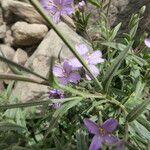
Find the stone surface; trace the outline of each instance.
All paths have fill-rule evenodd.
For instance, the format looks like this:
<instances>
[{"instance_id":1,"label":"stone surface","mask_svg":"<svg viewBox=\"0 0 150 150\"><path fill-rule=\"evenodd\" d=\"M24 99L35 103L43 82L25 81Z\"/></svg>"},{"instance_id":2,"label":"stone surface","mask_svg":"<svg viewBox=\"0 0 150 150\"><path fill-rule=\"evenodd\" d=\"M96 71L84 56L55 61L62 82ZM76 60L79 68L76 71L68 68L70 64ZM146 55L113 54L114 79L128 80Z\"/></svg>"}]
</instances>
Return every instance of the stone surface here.
<instances>
[{"instance_id":1,"label":"stone surface","mask_svg":"<svg viewBox=\"0 0 150 150\"><path fill-rule=\"evenodd\" d=\"M15 54L15 50L9 46L2 44L0 44L0 55L2 55L2 53L5 55L5 57L9 59L9 60L13 60L14 54ZM6 73L7 72L9 68L7 64L3 62L0 61L0 72ZM1 50L2 52L1 54Z\"/></svg>"},{"instance_id":2,"label":"stone surface","mask_svg":"<svg viewBox=\"0 0 150 150\"><path fill-rule=\"evenodd\" d=\"M6 33L4 40L4 43L7 45L12 46L13 44L14 39L12 35L12 31L11 30L7 30Z\"/></svg>"},{"instance_id":3,"label":"stone surface","mask_svg":"<svg viewBox=\"0 0 150 150\"><path fill-rule=\"evenodd\" d=\"M0 1L3 11L5 12L3 12L5 20L7 20L8 23L13 23L19 20L23 20L29 23L35 23L44 24L48 24L45 21L39 14L31 5L27 3L14 0L2 0Z\"/></svg>"},{"instance_id":4,"label":"stone surface","mask_svg":"<svg viewBox=\"0 0 150 150\"><path fill-rule=\"evenodd\" d=\"M29 24L25 22L17 22L12 26L11 31L12 29L12 35L14 38L14 44L19 45L27 46L36 44L40 42L44 37L47 34L48 30L47 26L42 24Z\"/></svg>"},{"instance_id":5,"label":"stone surface","mask_svg":"<svg viewBox=\"0 0 150 150\"><path fill-rule=\"evenodd\" d=\"M46 76L48 73L50 65L50 58L52 55L56 57L59 55L60 51L62 51L60 55L62 59L70 56L72 56L72 54L65 45L62 41L53 30L50 30L49 32L40 44L36 50L33 54L28 60L25 65L27 67L34 71L43 76ZM48 90L47 86L43 86L35 84L19 82L15 87L14 92L13 90L13 95L18 96L20 101L23 102L25 102L33 98L43 91L45 92L49 91ZM74 46L75 44L80 43L86 43L86 42L83 38L78 35L69 27L65 24L61 22L56 26L58 26ZM28 75L28 76L33 77L32 75Z\"/></svg>"},{"instance_id":6,"label":"stone surface","mask_svg":"<svg viewBox=\"0 0 150 150\"><path fill-rule=\"evenodd\" d=\"M4 86L2 81L0 81L0 91L1 93L4 89Z\"/></svg>"},{"instance_id":7,"label":"stone surface","mask_svg":"<svg viewBox=\"0 0 150 150\"><path fill-rule=\"evenodd\" d=\"M3 19L2 10L0 6L0 25L4 24L3 23Z\"/></svg>"},{"instance_id":8,"label":"stone surface","mask_svg":"<svg viewBox=\"0 0 150 150\"><path fill-rule=\"evenodd\" d=\"M28 57L27 53L23 50L19 48L18 48L14 55L13 60L15 62L19 64L24 65L26 62L28 58Z\"/></svg>"},{"instance_id":9,"label":"stone surface","mask_svg":"<svg viewBox=\"0 0 150 150\"><path fill-rule=\"evenodd\" d=\"M4 39L6 35L6 31L7 29L6 24L4 24L0 26L0 39Z\"/></svg>"}]
</instances>

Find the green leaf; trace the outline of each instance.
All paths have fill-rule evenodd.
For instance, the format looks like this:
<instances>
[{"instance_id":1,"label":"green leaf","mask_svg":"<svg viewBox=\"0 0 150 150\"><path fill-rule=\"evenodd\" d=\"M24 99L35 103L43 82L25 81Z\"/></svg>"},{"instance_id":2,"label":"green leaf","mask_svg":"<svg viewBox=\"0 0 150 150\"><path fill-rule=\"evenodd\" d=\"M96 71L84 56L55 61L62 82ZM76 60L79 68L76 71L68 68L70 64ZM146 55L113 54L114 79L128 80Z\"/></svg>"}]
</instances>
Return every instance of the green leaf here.
<instances>
[{"instance_id":1,"label":"green leaf","mask_svg":"<svg viewBox=\"0 0 150 150\"><path fill-rule=\"evenodd\" d=\"M120 43L112 42L104 42L100 44L113 48L117 50L123 51L126 47L126 45Z\"/></svg>"},{"instance_id":2,"label":"green leaf","mask_svg":"<svg viewBox=\"0 0 150 150\"><path fill-rule=\"evenodd\" d=\"M136 120L142 125L150 132L150 122L144 118L140 116L140 118L139 116Z\"/></svg>"},{"instance_id":3,"label":"green leaf","mask_svg":"<svg viewBox=\"0 0 150 150\"><path fill-rule=\"evenodd\" d=\"M77 143L77 150L87 150L88 149L88 145L87 142L88 144L87 140L88 142L87 136L85 132L79 129L76 133Z\"/></svg>"},{"instance_id":4,"label":"green leaf","mask_svg":"<svg viewBox=\"0 0 150 150\"><path fill-rule=\"evenodd\" d=\"M10 130L12 131L16 131L20 132L24 130L25 130L27 129L19 125L13 123L7 122L0 122L0 131L10 131Z\"/></svg>"},{"instance_id":5,"label":"green leaf","mask_svg":"<svg viewBox=\"0 0 150 150\"><path fill-rule=\"evenodd\" d=\"M65 102L65 103L61 105L61 107L57 109L54 113L50 122L49 128L47 132L45 137L47 137L48 133L49 134L56 124L61 117L68 112L68 110L77 105L82 99L81 97L81 99L77 99L76 101L76 99L68 102Z\"/></svg>"},{"instance_id":6,"label":"green leaf","mask_svg":"<svg viewBox=\"0 0 150 150\"><path fill-rule=\"evenodd\" d=\"M125 59L126 55L130 49L133 43L129 44L115 59L112 63L110 67L106 70L106 72L102 81L102 84L106 92L108 92L108 89L114 76L116 72L120 66L123 60Z\"/></svg>"},{"instance_id":7,"label":"green leaf","mask_svg":"<svg viewBox=\"0 0 150 150\"><path fill-rule=\"evenodd\" d=\"M130 111L126 118L127 121L130 122L134 120L140 115L142 114L142 113L150 103L150 99L145 99L147 100L143 100L143 102L134 108Z\"/></svg>"},{"instance_id":8,"label":"green leaf","mask_svg":"<svg viewBox=\"0 0 150 150\"><path fill-rule=\"evenodd\" d=\"M110 41L114 40L114 39L116 36L120 28L122 23L120 23L115 27L114 28L112 31L112 33L110 37Z\"/></svg>"},{"instance_id":9,"label":"green leaf","mask_svg":"<svg viewBox=\"0 0 150 150\"><path fill-rule=\"evenodd\" d=\"M135 131L139 136L140 134L140 137L142 137L147 140L150 140L150 132L142 125L138 122L137 121L133 121L135 122L130 123L131 126Z\"/></svg>"},{"instance_id":10,"label":"green leaf","mask_svg":"<svg viewBox=\"0 0 150 150\"><path fill-rule=\"evenodd\" d=\"M101 6L100 3L99 3L94 0L89 0L87 1L98 8L102 7Z\"/></svg>"},{"instance_id":11,"label":"green leaf","mask_svg":"<svg viewBox=\"0 0 150 150\"><path fill-rule=\"evenodd\" d=\"M53 136L56 148L56 150L64 150L63 146L56 135L54 134Z\"/></svg>"}]
</instances>

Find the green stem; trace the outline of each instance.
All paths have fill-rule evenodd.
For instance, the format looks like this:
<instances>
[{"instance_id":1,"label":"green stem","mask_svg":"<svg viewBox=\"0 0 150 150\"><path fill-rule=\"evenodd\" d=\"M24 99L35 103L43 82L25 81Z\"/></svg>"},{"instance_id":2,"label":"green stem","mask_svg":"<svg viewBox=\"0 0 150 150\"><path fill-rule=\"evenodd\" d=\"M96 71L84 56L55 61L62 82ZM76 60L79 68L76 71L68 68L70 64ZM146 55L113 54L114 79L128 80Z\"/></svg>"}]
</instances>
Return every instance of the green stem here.
<instances>
[{"instance_id":1,"label":"green stem","mask_svg":"<svg viewBox=\"0 0 150 150\"><path fill-rule=\"evenodd\" d=\"M63 102L72 101L70 100L75 100L79 99L80 101L81 97L72 97L72 98L58 99L50 99L43 101L37 101L24 103L12 104L4 105L0 105L0 110L8 109L21 108L30 107L40 105L46 105L47 104L48 105L50 103Z\"/></svg>"},{"instance_id":2,"label":"green stem","mask_svg":"<svg viewBox=\"0 0 150 150\"><path fill-rule=\"evenodd\" d=\"M68 40L68 38L64 36L60 29L57 27L56 26L55 22L54 24L50 17L45 11L37 0L29 0L30 2L41 15L47 22L49 25L57 34L68 47L70 50L74 55L81 63L90 74L100 88L101 88L101 85L97 78L96 78L89 68L84 60L80 55L71 44Z\"/></svg>"},{"instance_id":3,"label":"green stem","mask_svg":"<svg viewBox=\"0 0 150 150\"><path fill-rule=\"evenodd\" d=\"M0 80L10 80L21 81L35 83L49 86L49 82L47 81L43 81L36 79L28 77L25 77L20 75L10 74L0 73Z\"/></svg>"},{"instance_id":4,"label":"green stem","mask_svg":"<svg viewBox=\"0 0 150 150\"><path fill-rule=\"evenodd\" d=\"M46 81L47 81L49 80L44 77L40 75L35 72L34 72L29 69L25 67L10 60L0 55L0 61L2 61L6 63L16 67L19 68L19 69L34 75Z\"/></svg>"}]
</instances>

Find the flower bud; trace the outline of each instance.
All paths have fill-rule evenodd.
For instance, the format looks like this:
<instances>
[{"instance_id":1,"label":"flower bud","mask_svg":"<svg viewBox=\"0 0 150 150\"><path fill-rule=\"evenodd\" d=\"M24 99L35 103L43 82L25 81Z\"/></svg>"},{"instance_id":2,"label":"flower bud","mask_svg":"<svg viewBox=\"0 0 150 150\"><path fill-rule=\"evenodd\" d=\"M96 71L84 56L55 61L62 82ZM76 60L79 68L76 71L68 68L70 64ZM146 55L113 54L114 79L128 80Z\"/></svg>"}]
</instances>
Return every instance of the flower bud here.
<instances>
[{"instance_id":1,"label":"flower bud","mask_svg":"<svg viewBox=\"0 0 150 150\"><path fill-rule=\"evenodd\" d=\"M82 1L78 3L78 7L79 11L84 12L86 4L84 0L82 0Z\"/></svg>"}]
</instances>

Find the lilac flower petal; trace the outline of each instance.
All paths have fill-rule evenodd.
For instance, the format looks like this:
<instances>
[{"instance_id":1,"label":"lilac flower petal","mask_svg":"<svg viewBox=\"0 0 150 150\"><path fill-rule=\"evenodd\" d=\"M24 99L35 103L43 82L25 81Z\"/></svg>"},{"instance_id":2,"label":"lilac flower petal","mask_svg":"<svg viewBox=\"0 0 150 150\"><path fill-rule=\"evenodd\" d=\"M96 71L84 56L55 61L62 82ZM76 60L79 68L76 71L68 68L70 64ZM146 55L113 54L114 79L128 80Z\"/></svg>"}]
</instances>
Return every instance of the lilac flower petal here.
<instances>
[{"instance_id":1,"label":"lilac flower petal","mask_svg":"<svg viewBox=\"0 0 150 150\"><path fill-rule=\"evenodd\" d=\"M57 11L53 17L54 22L56 23L60 22L60 20L61 12L59 10L58 13Z\"/></svg>"},{"instance_id":2,"label":"lilac flower petal","mask_svg":"<svg viewBox=\"0 0 150 150\"><path fill-rule=\"evenodd\" d=\"M70 73L69 77L69 81L75 83L77 83L81 78L80 74L76 72L71 72L73 73Z\"/></svg>"},{"instance_id":3,"label":"lilac flower petal","mask_svg":"<svg viewBox=\"0 0 150 150\"><path fill-rule=\"evenodd\" d=\"M49 9L48 10L53 14L55 14L59 11L57 7L53 6L49 6Z\"/></svg>"},{"instance_id":4,"label":"lilac flower petal","mask_svg":"<svg viewBox=\"0 0 150 150\"><path fill-rule=\"evenodd\" d=\"M100 73L98 68L94 65L88 65L91 71L96 78L99 74ZM92 78L89 74L88 72L86 75L87 80L91 80Z\"/></svg>"},{"instance_id":5,"label":"lilac flower petal","mask_svg":"<svg viewBox=\"0 0 150 150\"><path fill-rule=\"evenodd\" d=\"M63 0L52 0L52 1L56 6L62 4L63 2Z\"/></svg>"},{"instance_id":6,"label":"lilac flower petal","mask_svg":"<svg viewBox=\"0 0 150 150\"><path fill-rule=\"evenodd\" d=\"M77 58L74 58L70 59L68 63L70 64L68 65L70 65L74 68L81 68L82 66L82 65L78 60Z\"/></svg>"},{"instance_id":7,"label":"lilac flower petal","mask_svg":"<svg viewBox=\"0 0 150 150\"><path fill-rule=\"evenodd\" d=\"M69 64L67 61L64 61L63 66L63 68L66 74L70 74L72 70L72 66L70 65Z\"/></svg>"},{"instance_id":8,"label":"lilac flower petal","mask_svg":"<svg viewBox=\"0 0 150 150\"><path fill-rule=\"evenodd\" d=\"M40 3L42 4L43 8L44 8L48 11L54 15L53 18L54 22L58 23L60 21L60 17L63 13L69 15L72 13L73 13L73 8L72 6L73 0L41 0Z\"/></svg>"},{"instance_id":9,"label":"lilac flower petal","mask_svg":"<svg viewBox=\"0 0 150 150\"><path fill-rule=\"evenodd\" d=\"M53 68L53 74L57 77L63 77L64 75L63 74L63 70L61 66L59 65L55 65Z\"/></svg>"},{"instance_id":10,"label":"lilac flower petal","mask_svg":"<svg viewBox=\"0 0 150 150\"><path fill-rule=\"evenodd\" d=\"M86 79L90 81L91 79L92 81L92 76L91 78L88 74L84 75L86 76Z\"/></svg>"},{"instance_id":11,"label":"lilac flower petal","mask_svg":"<svg viewBox=\"0 0 150 150\"><path fill-rule=\"evenodd\" d=\"M120 140L117 144L116 149L114 150L124 150L125 149L125 145L124 141Z\"/></svg>"},{"instance_id":12,"label":"lilac flower petal","mask_svg":"<svg viewBox=\"0 0 150 150\"><path fill-rule=\"evenodd\" d=\"M116 144L118 141L119 143L119 139L116 137L110 134L106 134L104 137L105 143L109 145Z\"/></svg>"},{"instance_id":13,"label":"lilac flower petal","mask_svg":"<svg viewBox=\"0 0 150 150\"><path fill-rule=\"evenodd\" d=\"M50 0L41 0L40 2L43 7L44 8L48 11L52 11L51 10L54 6L52 5L52 1ZM57 7L55 7L55 8L56 8Z\"/></svg>"},{"instance_id":14,"label":"lilac flower petal","mask_svg":"<svg viewBox=\"0 0 150 150\"><path fill-rule=\"evenodd\" d=\"M89 150L99 150L103 142L103 137L102 139L100 135L95 135L93 138L89 148Z\"/></svg>"},{"instance_id":15,"label":"lilac flower petal","mask_svg":"<svg viewBox=\"0 0 150 150\"><path fill-rule=\"evenodd\" d=\"M90 133L97 135L99 135L99 126L94 122L89 119L85 118L87 119L82 120L84 121L84 124Z\"/></svg>"},{"instance_id":16,"label":"lilac flower petal","mask_svg":"<svg viewBox=\"0 0 150 150\"><path fill-rule=\"evenodd\" d=\"M86 45L82 44L77 44L75 47L77 51L80 55L84 55L89 51Z\"/></svg>"},{"instance_id":17,"label":"lilac flower petal","mask_svg":"<svg viewBox=\"0 0 150 150\"><path fill-rule=\"evenodd\" d=\"M102 124L102 128L103 128L109 133L113 132L116 128L118 125L118 121L116 119L110 118L107 120Z\"/></svg>"},{"instance_id":18,"label":"lilac flower petal","mask_svg":"<svg viewBox=\"0 0 150 150\"><path fill-rule=\"evenodd\" d=\"M150 38L148 38L144 40L146 46L150 48Z\"/></svg>"},{"instance_id":19,"label":"lilac flower petal","mask_svg":"<svg viewBox=\"0 0 150 150\"><path fill-rule=\"evenodd\" d=\"M72 4L74 0L65 0L64 6L65 5L66 6L67 5L71 5Z\"/></svg>"},{"instance_id":20,"label":"lilac flower petal","mask_svg":"<svg viewBox=\"0 0 150 150\"><path fill-rule=\"evenodd\" d=\"M104 61L104 59L100 57L102 57L102 54L100 50L96 50L98 51L94 51L89 57L88 62L90 64L96 65L97 64L105 62Z\"/></svg>"},{"instance_id":21,"label":"lilac flower petal","mask_svg":"<svg viewBox=\"0 0 150 150\"><path fill-rule=\"evenodd\" d=\"M74 11L73 8L69 7L64 7L62 13L65 14L71 15Z\"/></svg>"},{"instance_id":22,"label":"lilac flower petal","mask_svg":"<svg viewBox=\"0 0 150 150\"><path fill-rule=\"evenodd\" d=\"M96 76L100 75L98 74L100 73L98 68L94 65L89 65L89 67L92 73Z\"/></svg>"},{"instance_id":23,"label":"lilac flower petal","mask_svg":"<svg viewBox=\"0 0 150 150\"><path fill-rule=\"evenodd\" d=\"M66 85L68 82L68 78L64 77L60 77L59 80L62 85Z\"/></svg>"},{"instance_id":24,"label":"lilac flower petal","mask_svg":"<svg viewBox=\"0 0 150 150\"><path fill-rule=\"evenodd\" d=\"M64 92L58 89L53 89L49 91L48 94L49 94L49 98L62 99L64 98Z\"/></svg>"}]
</instances>

